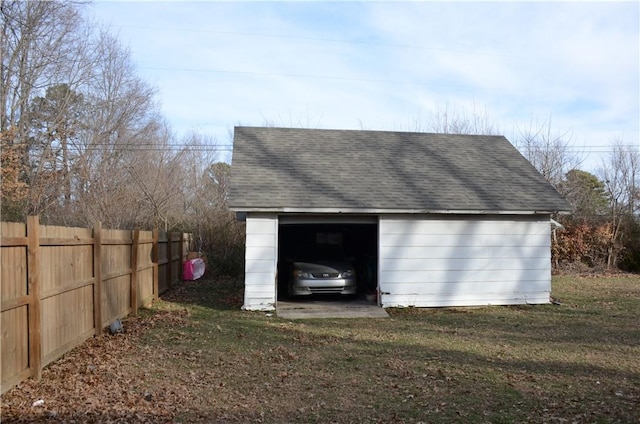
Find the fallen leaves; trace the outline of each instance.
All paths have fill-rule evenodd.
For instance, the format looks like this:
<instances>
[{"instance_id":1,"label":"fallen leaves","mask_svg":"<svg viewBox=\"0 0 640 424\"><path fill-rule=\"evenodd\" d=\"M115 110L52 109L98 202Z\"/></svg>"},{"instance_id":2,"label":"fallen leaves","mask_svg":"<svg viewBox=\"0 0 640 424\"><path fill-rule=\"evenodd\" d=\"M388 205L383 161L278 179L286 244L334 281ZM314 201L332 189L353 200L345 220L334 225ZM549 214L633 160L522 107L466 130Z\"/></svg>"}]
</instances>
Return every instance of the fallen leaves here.
<instances>
[{"instance_id":1,"label":"fallen leaves","mask_svg":"<svg viewBox=\"0 0 640 424\"><path fill-rule=\"evenodd\" d=\"M181 396L188 396L188 392L179 390L155 392L145 385L146 372L154 367L148 362L143 363L142 358L149 361L149 351L140 348L139 338L147 329L160 324L183 322L185 314L183 310L153 314L144 318L130 318L123 323L125 331L112 335L106 332L90 339L44 369L40 381L28 379L2 395L2 422L9 422L96 422L113 423L126 422L172 422L177 406L182 402Z\"/></svg>"}]
</instances>

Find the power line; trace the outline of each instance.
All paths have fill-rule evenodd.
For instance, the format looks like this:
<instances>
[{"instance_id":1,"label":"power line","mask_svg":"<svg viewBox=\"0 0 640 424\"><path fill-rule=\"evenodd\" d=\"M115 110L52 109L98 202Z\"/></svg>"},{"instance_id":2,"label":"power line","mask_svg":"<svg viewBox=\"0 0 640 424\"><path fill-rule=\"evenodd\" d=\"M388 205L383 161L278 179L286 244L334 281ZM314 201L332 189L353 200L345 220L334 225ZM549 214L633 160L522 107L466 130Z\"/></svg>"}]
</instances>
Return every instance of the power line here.
<instances>
[{"instance_id":1,"label":"power line","mask_svg":"<svg viewBox=\"0 0 640 424\"><path fill-rule=\"evenodd\" d=\"M315 37L284 34L254 33L250 32L230 31L225 31L204 29L169 27L144 26L140 25L112 25L112 27L127 29L136 29L158 31L166 32L167 31L201 33L240 36L260 38L271 38L310 41L315 41L325 43L350 44L385 47L392 48L399 48L419 50L428 50L453 52L478 55L499 57L504 55L495 53L479 52L475 49L452 49L451 47L435 46L428 46L399 43L385 43L377 41L346 39Z\"/></svg>"},{"instance_id":2,"label":"power line","mask_svg":"<svg viewBox=\"0 0 640 424\"><path fill-rule=\"evenodd\" d=\"M112 148L117 149L142 149L165 150L183 149L192 150L218 150L229 151L233 150L233 144L226 143L218 145L196 144L174 143L136 142L128 143L93 142L86 144L80 144L79 148L84 149ZM568 145L561 148L567 150L585 151L606 153L615 151L612 145ZM512 143L513 146L518 149L538 151L550 150L554 150L553 146L547 148L543 146L528 146L524 144ZM13 146L33 146L36 144L24 142L6 144ZM636 144L626 143L621 147L634 149ZM79 143L74 143L70 142L68 146L78 146Z\"/></svg>"},{"instance_id":3,"label":"power line","mask_svg":"<svg viewBox=\"0 0 640 424\"><path fill-rule=\"evenodd\" d=\"M142 151L177 152L181 151L202 152L233 152L233 146L193 146L180 144L176 144L157 146L149 143L141 144L119 145L113 145L100 143L87 146L75 147L68 146L68 150L82 152L100 152L112 150L129 152ZM579 153L611 153L615 151L608 146L579 146L577 147L569 147L565 149ZM527 148L523 146L513 146L518 150L536 151L537 152L544 151L547 149L541 148ZM25 143L20 144L25 145Z\"/></svg>"}]
</instances>

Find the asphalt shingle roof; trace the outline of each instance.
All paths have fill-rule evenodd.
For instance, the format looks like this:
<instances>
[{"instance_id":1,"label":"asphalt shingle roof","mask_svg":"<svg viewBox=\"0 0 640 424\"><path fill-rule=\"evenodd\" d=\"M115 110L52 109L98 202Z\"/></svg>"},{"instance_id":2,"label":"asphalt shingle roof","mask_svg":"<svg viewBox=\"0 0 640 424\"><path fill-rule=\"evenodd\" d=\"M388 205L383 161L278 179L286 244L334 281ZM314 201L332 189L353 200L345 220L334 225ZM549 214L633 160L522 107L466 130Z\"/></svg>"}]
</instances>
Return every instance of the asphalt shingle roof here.
<instances>
[{"instance_id":1,"label":"asphalt shingle roof","mask_svg":"<svg viewBox=\"0 0 640 424\"><path fill-rule=\"evenodd\" d=\"M570 211L571 207L526 159L502 136L462 135L400 132L249 127L235 127L229 205L236 211L297 211L308 210L406 212L545 212Z\"/></svg>"}]
</instances>

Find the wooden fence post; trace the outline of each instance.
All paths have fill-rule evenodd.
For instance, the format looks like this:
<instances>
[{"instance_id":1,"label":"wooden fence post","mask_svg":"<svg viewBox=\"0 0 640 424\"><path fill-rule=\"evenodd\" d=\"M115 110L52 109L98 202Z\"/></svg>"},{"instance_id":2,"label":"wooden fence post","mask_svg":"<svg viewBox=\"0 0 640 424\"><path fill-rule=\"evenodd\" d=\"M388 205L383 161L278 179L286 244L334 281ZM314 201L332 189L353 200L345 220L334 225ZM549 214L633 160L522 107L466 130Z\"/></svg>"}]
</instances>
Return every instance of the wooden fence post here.
<instances>
[{"instance_id":1,"label":"wooden fence post","mask_svg":"<svg viewBox=\"0 0 640 424\"><path fill-rule=\"evenodd\" d=\"M169 291L172 287L173 267L173 251L172 247L173 241L173 233L171 232L166 233L167 237L167 266L166 270L167 280L167 285Z\"/></svg>"},{"instance_id":2,"label":"wooden fence post","mask_svg":"<svg viewBox=\"0 0 640 424\"><path fill-rule=\"evenodd\" d=\"M42 365L41 315L40 294L40 288L41 284L40 279L40 231L39 216L28 216L27 221L27 233L28 245L27 249L28 261L27 267L29 304L28 308L29 322L29 366L31 369L31 376L38 380L41 378Z\"/></svg>"},{"instance_id":3,"label":"wooden fence post","mask_svg":"<svg viewBox=\"0 0 640 424\"><path fill-rule=\"evenodd\" d=\"M159 260L159 233L158 229L154 229L152 233L153 237L152 260L154 264L153 279L153 299L155 300L159 299L159 268L158 264Z\"/></svg>"},{"instance_id":4,"label":"wooden fence post","mask_svg":"<svg viewBox=\"0 0 640 424\"><path fill-rule=\"evenodd\" d=\"M183 279L183 263L185 260L186 253L184 243L185 245L185 238L186 233L180 233L180 259L179 266L178 277L180 281Z\"/></svg>"},{"instance_id":5,"label":"wooden fence post","mask_svg":"<svg viewBox=\"0 0 640 424\"><path fill-rule=\"evenodd\" d=\"M134 316L137 315L138 309L138 280L137 276L138 270L138 255L140 234L140 230L134 230L133 234L131 250L131 289L130 293L132 313Z\"/></svg>"},{"instance_id":6,"label":"wooden fence post","mask_svg":"<svg viewBox=\"0 0 640 424\"><path fill-rule=\"evenodd\" d=\"M93 255L94 295L94 316L95 334L100 335L103 326L102 319L102 274L101 270L102 260L101 254L102 246L102 227L101 222L97 222L94 224L93 235Z\"/></svg>"}]
</instances>

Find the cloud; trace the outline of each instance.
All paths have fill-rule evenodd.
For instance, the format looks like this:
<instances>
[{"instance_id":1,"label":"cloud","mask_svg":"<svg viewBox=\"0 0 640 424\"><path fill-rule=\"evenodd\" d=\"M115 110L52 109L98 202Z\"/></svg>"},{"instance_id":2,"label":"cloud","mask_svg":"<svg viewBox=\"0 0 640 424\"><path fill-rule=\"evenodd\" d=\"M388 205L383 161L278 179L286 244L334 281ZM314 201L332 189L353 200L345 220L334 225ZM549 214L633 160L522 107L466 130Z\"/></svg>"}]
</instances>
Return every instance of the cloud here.
<instances>
[{"instance_id":1,"label":"cloud","mask_svg":"<svg viewBox=\"0 0 640 424\"><path fill-rule=\"evenodd\" d=\"M164 113L179 132L191 129L213 131L218 139L227 139L229 127L239 123L262 126L267 120L285 125L307 125L326 128L407 129L408 123L443 107L486 110L507 133L516 124L551 117L561 133L570 129L578 144L602 146L621 134L639 145L639 3L491 2L474 3L448 2L257 2L107 2L94 5L97 16L113 25L130 49L143 77L158 86Z\"/></svg>"}]
</instances>

